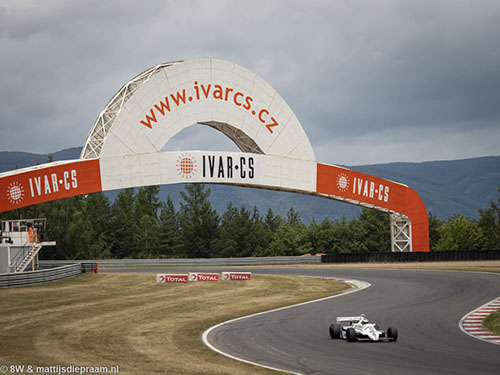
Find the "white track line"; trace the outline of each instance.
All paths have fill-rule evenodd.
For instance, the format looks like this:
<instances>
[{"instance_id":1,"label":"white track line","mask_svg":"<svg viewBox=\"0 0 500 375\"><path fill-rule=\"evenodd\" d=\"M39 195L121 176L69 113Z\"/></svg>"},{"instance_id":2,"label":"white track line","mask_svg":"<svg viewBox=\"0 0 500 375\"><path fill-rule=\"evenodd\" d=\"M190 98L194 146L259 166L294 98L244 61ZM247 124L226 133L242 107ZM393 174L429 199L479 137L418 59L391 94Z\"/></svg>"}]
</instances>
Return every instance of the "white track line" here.
<instances>
[{"instance_id":1,"label":"white track line","mask_svg":"<svg viewBox=\"0 0 500 375\"><path fill-rule=\"evenodd\" d=\"M242 362L272 370L298 375L303 375L300 373L294 372L265 365L237 357L224 352L214 347L208 340L208 336L212 330L224 325L230 323L252 317L283 310L296 307L318 302L338 297L357 292L371 286L370 283L363 281L348 279L343 279L331 277L300 276L299 276L298 277L320 278L323 279L341 281L350 284L355 288L344 293L315 300L270 310L237 318L224 322L218 324L206 330L202 335L202 339L205 345L214 351L229 358Z\"/></svg>"},{"instance_id":2,"label":"white track line","mask_svg":"<svg viewBox=\"0 0 500 375\"><path fill-rule=\"evenodd\" d=\"M460 320L459 325L460 329L465 333L470 336L480 340L494 344L500 345L500 336L494 334L486 330L483 326L483 322L486 317L492 313L500 310L500 296L491 301L468 313Z\"/></svg>"}]
</instances>

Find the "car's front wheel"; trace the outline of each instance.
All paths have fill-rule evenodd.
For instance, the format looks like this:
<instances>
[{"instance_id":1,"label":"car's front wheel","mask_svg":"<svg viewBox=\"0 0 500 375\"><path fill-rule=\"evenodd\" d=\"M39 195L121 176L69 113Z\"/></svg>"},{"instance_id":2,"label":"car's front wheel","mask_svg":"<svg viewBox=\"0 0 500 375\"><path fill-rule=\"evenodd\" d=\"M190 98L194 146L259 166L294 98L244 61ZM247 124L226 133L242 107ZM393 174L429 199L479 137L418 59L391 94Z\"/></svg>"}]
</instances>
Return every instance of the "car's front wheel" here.
<instances>
[{"instance_id":1,"label":"car's front wheel","mask_svg":"<svg viewBox=\"0 0 500 375\"><path fill-rule=\"evenodd\" d=\"M398 333L397 329L393 327L389 327L387 330L387 337L392 341L397 341L398 337Z\"/></svg>"},{"instance_id":2,"label":"car's front wheel","mask_svg":"<svg viewBox=\"0 0 500 375\"><path fill-rule=\"evenodd\" d=\"M329 328L330 337L333 339L340 339L341 337L341 325L339 324L332 324Z\"/></svg>"},{"instance_id":3,"label":"car's front wheel","mask_svg":"<svg viewBox=\"0 0 500 375\"><path fill-rule=\"evenodd\" d=\"M353 342L357 341L356 333L354 329L355 328L348 328L346 332L346 338L348 342Z\"/></svg>"}]
</instances>

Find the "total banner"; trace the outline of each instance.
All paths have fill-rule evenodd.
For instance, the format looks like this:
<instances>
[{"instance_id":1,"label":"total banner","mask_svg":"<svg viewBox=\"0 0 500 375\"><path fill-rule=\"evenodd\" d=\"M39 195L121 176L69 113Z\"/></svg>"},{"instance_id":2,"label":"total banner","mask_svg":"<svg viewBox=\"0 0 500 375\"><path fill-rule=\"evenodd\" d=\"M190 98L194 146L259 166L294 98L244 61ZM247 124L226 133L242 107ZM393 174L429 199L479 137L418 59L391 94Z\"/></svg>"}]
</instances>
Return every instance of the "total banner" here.
<instances>
[{"instance_id":1,"label":"total banner","mask_svg":"<svg viewBox=\"0 0 500 375\"><path fill-rule=\"evenodd\" d=\"M227 281L242 281L251 280L251 272L222 272L222 280Z\"/></svg>"},{"instance_id":2,"label":"total banner","mask_svg":"<svg viewBox=\"0 0 500 375\"><path fill-rule=\"evenodd\" d=\"M157 283L177 283L200 282L218 282L219 280L230 281L244 281L251 280L251 272L232 272L213 273L201 272L190 272L187 274L157 274L156 279Z\"/></svg>"},{"instance_id":3,"label":"total banner","mask_svg":"<svg viewBox=\"0 0 500 375\"><path fill-rule=\"evenodd\" d=\"M220 275L217 273L199 273L195 272L197 273L189 273L189 281L209 281L218 282L219 280Z\"/></svg>"},{"instance_id":4,"label":"total banner","mask_svg":"<svg viewBox=\"0 0 500 375\"><path fill-rule=\"evenodd\" d=\"M188 274L157 274L157 283L188 283L189 279Z\"/></svg>"}]
</instances>

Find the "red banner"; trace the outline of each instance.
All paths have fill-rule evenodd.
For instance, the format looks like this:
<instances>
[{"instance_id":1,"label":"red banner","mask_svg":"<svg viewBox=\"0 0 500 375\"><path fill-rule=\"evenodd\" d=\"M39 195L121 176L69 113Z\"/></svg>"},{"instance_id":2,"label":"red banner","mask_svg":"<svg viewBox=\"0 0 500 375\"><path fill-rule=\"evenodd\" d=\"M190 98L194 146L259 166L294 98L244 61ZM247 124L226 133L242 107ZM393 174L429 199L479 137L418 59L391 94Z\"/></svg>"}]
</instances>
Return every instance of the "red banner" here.
<instances>
[{"instance_id":1,"label":"red banner","mask_svg":"<svg viewBox=\"0 0 500 375\"><path fill-rule=\"evenodd\" d=\"M237 281L242 281L251 280L251 272L222 272L222 280Z\"/></svg>"},{"instance_id":2,"label":"red banner","mask_svg":"<svg viewBox=\"0 0 500 375\"><path fill-rule=\"evenodd\" d=\"M93 193L101 190L101 180L99 162L98 158L91 160L84 160L53 166L43 167L28 171L10 174L0 178L0 212L3 212L35 204L78 195Z\"/></svg>"},{"instance_id":3,"label":"red banner","mask_svg":"<svg viewBox=\"0 0 500 375\"><path fill-rule=\"evenodd\" d=\"M157 274L157 282L160 283L188 283L188 275L186 274Z\"/></svg>"},{"instance_id":4,"label":"red banner","mask_svg":"<svg viewBox=\"0 0 500 375\"><path fill-rule=\"evenodd\" d=\"M317 193L333 196L337 198L343 199L347 202L356 203L360 202L401 213L407 216L411 220L412 236L412 251L429 251L428 218L425 206L419 195L408 186L366 174L335 166L317 163Z\"/></svg>"},{"instance_id":5,"label":"red banner","mask_svg":"<svg viewBox=\"0 0 500 375\"><path fill-rule=\"evenodd\" d=\"M192 281L215 281L215 282L219 281L219 274L217 273L189 273L189 280Z\"/></svg>"}]
</instances>

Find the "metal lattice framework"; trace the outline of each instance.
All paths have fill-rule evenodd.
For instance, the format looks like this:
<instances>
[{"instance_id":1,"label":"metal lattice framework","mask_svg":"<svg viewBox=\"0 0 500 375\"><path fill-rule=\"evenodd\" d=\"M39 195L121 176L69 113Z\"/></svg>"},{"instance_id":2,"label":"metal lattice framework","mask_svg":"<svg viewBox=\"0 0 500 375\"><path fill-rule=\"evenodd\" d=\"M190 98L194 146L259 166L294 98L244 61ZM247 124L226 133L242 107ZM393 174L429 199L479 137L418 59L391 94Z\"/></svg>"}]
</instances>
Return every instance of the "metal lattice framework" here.
<instances>
[{"instance_id":1,"label":"metal lattice framework","mask_svg":"<svg viewBox=\"0 0 500 375\"><path fill-rule=\"evenodd\" d=\"M241 130L230 125L230 124L212 121L210 122L202 122L201 124L209 126L221 132L230 138L242 152L245 152L259 154L264 154L260 147L256 144L256 142Z\"/></svg>"},{"instance_id":2,"label":"metal lattice framework","mask_svg":"<svg viewBox=\"0 0 500 375\"><path fill-rule=\"evenodd\" d=\"M154 75L166 67L182 62L182 61L162 63L143 72L124 85L107 104L95 122L90 132L85 145L81 152L80 159L90 159L99 157L107 135L115 120L126 102L134 93L138 89Z\"/></svg>"},{"instance_id":3,"label":"metal lattice framework","mask_svg":"<svg viewBox=\"0 0 500 375\"><path fill-rule=\"evenodd\" d=\"M408 217L402 214L396 213L390 213L391 231L391 248L392 252L412 252L411 223Z\"/></svg>"},{"instance_id":4,"label":"metal lattice framework","mask_svg":"<svg viewBox=\"0 0 500 375\"><path fill-rule=\"evenodd\" d=\"M107 135L115 120L126 102L137 90L157 73L163 69L183 61L177 61L175 62L170 62L158 65L145 71L134 78L120 89L105 107L95 122L87 138L87 142L81 152L80 159L90 159L99 157ZM212 121L210 122L201 122L200 124L209 126L221 132L230 138L242 152L247 152L259 154L265 154L254 140L242 131L226 123Z\"/></svg>"}]
</instances>

